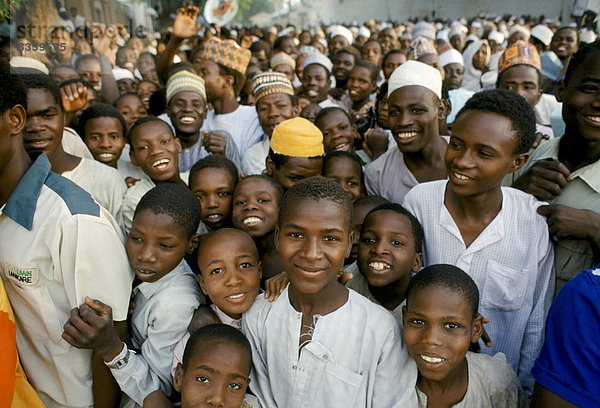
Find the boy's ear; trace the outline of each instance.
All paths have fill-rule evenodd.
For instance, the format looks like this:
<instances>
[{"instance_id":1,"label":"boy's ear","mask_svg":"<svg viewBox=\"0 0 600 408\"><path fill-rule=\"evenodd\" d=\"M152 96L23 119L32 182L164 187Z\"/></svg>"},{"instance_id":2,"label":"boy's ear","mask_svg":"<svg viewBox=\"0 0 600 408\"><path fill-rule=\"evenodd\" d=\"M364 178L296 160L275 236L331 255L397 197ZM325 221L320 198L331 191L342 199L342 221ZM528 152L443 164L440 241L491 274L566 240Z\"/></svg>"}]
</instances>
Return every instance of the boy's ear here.
<instances>
[{"instance_id":1,"label":"boy's ear","mask_svg":"<svg viewBox=\"0 0 600 408\"><path fill-rule=\"evenodd\" d=\"M262 261L259 261L257 267L258 267L259 275L259 280L262 279L263 272L262 267Z\"/></svg>"},{"instance_id":2,"label":"boy's ear","mask_svg":"<svg viewBox=\"0 0 600 408\"><path fill-rule=\"evenodd\" d=\"M223 76L224 80L224 83L226 88L229 88L233 89L234 87L235 80L233 76L234 75L225 75Z\"/></svg>"},{"instance_id":3,"label":"boy's ear","mask_svg":"<svg viewBox=\"0 0 600 408\"><path fill-rule=\"evenodd\" d=\"M20 105L14 105L11 109L7 111L8 120L7 121L10 125L11 129L10 130L11 135L17 135L21 133L25 125L27 116L24 107Z\"/></svg>"},{"instance_id":4,"label":"boy's ear","mask_svg":"<svg viewBox=\"0 0 600 408\"><path fill-rule=\"evenodd\" d=\"M266 175L270 176L271 178L273 175L273 171L275 166L270 156L267 156L265 160Z\"/></svg>"},{"instance_id":5,"label":"boy's ear","mask_svg":"<svg viewBox=\"0 0 600 408\"><path fill-rule=\"evenodd\" d=\"M280 231L279 226L276 226L274 232L274 241L276 249L279 253L279 237Z\"/></svg>"},{"instance_id":6,"label":"boy's ear","mask_svg":"<svg viewBox=\"0 0 600 408\"><path fill-rule=\"evenodd\" d=\"M182 150L182 148L181 143L179 138L174 136L176 147L177 145L177 150L179 154Z\"/></svg>"},{"instance_id":7,"label":"boy's ear","mask_svg":"<svg viewBox=\"0 0 600 408\"><path fill-rule=\"evenodd\" d=\"M204 277L203 276L201 271L197 276L197 279L200 286L201 290L204 294L208 296L207 290L206 290Z\"/></svg>"},{"instance_id":8,"label":"boy's ear","mask_svg":"<svg viewBox=\"0 0 600 408\"><path fill-rule=\"evenodd\" d=\"M184 372L183 367L181 363L178 363L175 372L173 379L173 386L177 392L181 392L183 383L183 376Z\"/></svg>"},{"instance_id":9,"label":"boy's ear","mask_svg":"<svg viewBox=\"0 0 600 408\"><path fill-rule=\"evenodd\" d=\"M345 258L348 258L350 254L352 249L352 245L354 240L354 230L351 230L348 237L348 243L345 254Z\"/></svg>"},{"instance_id":10,"label":"boy's ear","mask_svg":"<svg viewBox=\"0 0 600 408\"><path fill-rule=\"evenodd\" d=\"M472 324L471 337L471 343L477 343L479 340L483 332L483 317L478 312L474 319Z\"/></svg>"},{"instance_id":11,"label":"boy's ear","mask_svg":"<svg viewBox=\"0 0 600 408\"><path fill-rule=\"evenodd\" d=\"M196 233L196 234L193 235L188 244L188 246L187 253L190 254L197 248L199 242L200 236L200 235Z\"/></svg>"},{"instance_id":12,"label":"boy's ear","mask_svg":"<svg viewBox=\"0 0 600 408\"><path fill-rule=\"evenodd\" d=\"M292 117L298 117L300 113L301 109L299 104L297 104L292 107Z\"/></svg>"},{"instance_id":13,"label":"boy's ear","mask_svg":"<svg viewBox=\"0 0 600 408\"><path fill-rule=\"evenodd\" d=\"M422 261L423 257L422 253L417 253L414 260L413 266L411 270L414 273L416 273L420 271L422 267Z\"/></svg>"},{"instance_id":14,"label":"boy's ear","mask_svg":"<svg viewBox=\"0 0 600 408\"><path fill-rule=\"evenodd\" d=\"M406 326L406 321L405 323L407 311L407 306L405 305L403 306L402 307L402 318L403 326Z\"/></svg>"},{"instance_id":15,"label":"boy's ear","mask_svg":"<svg viewBox=\"0 0 600 408\"><path fill-rule=\"evenodd\" d=\"M524 165L529 157L529 153L524 153L516 155L510 168L508 172L509 173L513 173Z\"/></svg>"},{"instance_id":16,"label":"boy's ear","mask_svg":"<svg viewBox=\"0 0 600 408\"><path fill-rule=\"evenodd\" d=\"M135 156L133 147L131 146L129 151L130 159L131 163L135 165L135 166L139 166L139 164Z\"/></svg>"},{"instance_id":17,"label":"boy's ear","mask_svg":"<svg viewBox=\"0 0 600 408\"><path fill-rule=\"evenodd\" d=\"M437 119L440 120L444 119L448 114L446 111L446 105L445 105L443 100L442 99L438 99L437 104Z\"/></svg>"}]
</instances>

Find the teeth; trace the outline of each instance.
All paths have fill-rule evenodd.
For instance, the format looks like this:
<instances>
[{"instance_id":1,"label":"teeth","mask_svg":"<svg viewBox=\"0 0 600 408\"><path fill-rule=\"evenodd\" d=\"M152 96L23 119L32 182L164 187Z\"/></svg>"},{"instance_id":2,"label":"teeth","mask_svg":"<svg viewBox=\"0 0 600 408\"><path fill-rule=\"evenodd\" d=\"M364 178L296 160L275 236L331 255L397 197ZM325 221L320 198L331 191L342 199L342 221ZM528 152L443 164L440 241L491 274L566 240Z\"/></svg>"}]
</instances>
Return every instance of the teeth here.
<instances>
[{"instance_id":1,"label":"teeth","mask_svg":"<svg viewBox=\"0 0 600 408\"><path fill-rule=\"evenodd\" d=\"M211 220L215 220L221 217L220 216L219 214L212 214L207 216L207 219Z\"/></svg>"},{"instance_id":2,"label":"teeth","mask_svg":"<svg viewBox=\"0 0 600 408\"><path fill-rule=\"evenodd\" d=\"M440 363L446 361L445 359L436 357L431 357L423 355L420 355L421 358L426 361L430 363Z\"/></svg>"},{"instance_id":3,"label":"teeth","mask_svg":"<svg viewBox=\"0 0 600 408\"><path fill-rule=\"evenodd\" d=\"M243 220L243 224L248 225L254 225L259 223L263 221L260 218L256 217L248 217Z\"/></svg>"},{"instance_id":4,"label":"teeth","mask_svg":"<svg viewBox=\"0 0 600 408\"><path fill-rule=\"evenodd\" d=\"M348 143L342 143L344 144L340 144L335 147L334 150L338 151L346 149L349 145Z\"/></svg>"},{"instance_id":5,"label":"teeth","mask_svg":"<svg viewBox=\"0 0 600 408\"><path fill-rule=\"evenodd\" d=\"M403 133L397 133L397 136L401 139L408 139L416 136L419 134L416 132L407 132Z\"/></svg>"},{"instance_id":6,"label":"teeth","mask_svg":"<svg viewBox=\"0 0 600 408\"><path fill-rule=\"evenodd\" d=\"M195 122L195 118L187 116L180 118L180 121L185 124L190 124L194 122Z\"/></svg>"},{"instance_id":7,"label":"teeth","mask_svg":"<svg viewBox=\"0 0 600 408\"><path fill-rule=\"evenodd\" d=\"M103 158L111 158L115 155L111 153L100 153L98 156L98 157Z\"/></svg>"},{"instance_id":8,"label":"teeth","mask_svg":"<svg viewBox=\"0 0 600 408\"><path fill-rule=\"evenodd\" d=\"M169 159L160 159L162 160L158 160L152 164L152 167L158 167L163 170L170 161Z\"/></svg>"},{"instance_id":9,"label":"teeth","mask_svg":"<svg viewBox=\"0 0 600 408\"><path fill-rule=\"evenodd\" d=\"M585 117L597 123L600 123L600 116L591 116L585 115Z\"/></svg>"},{"instance_id":10,"label":"teeth","mask_svg":"<svg viewBox=\"0 0 600 408\"><path fill-rule=\"evenodd\" d=\"M226 298L231 299L237 299L241 298L246 294L242 293L240 294L227 296L229 297Z\"/></svg>"},{"instance_id":11,"label":"teeth","mask_svg":"<svg viewBox=\"0 0 600 408\"><path fill-rule=\"evenodd\" d=\"M318 92L314 90L309 90L307 93L309 97L314 97L318 96Z\"/></svg>"},{"instance_id":12,"label":"teeth","mask_svg":"<svg viewBox=\"0 0 600 408\"><path fill-rule=\"evenodd\" d=\"M380 271L388 269L391 269L391 266L389 264L382 262L372 262L368 264L369 267L375 270Z\"/></svg>"},{"instance_id":13,"label":"teeth","mask_svg":"<svg viewBox=\"0 0 600 408\"><path fill-rule=\"evenodd\" d=\"M467 176L455 172L454 175L457 178L461 180L471 180L471 178Z\"/></svg>"}]
</instances>

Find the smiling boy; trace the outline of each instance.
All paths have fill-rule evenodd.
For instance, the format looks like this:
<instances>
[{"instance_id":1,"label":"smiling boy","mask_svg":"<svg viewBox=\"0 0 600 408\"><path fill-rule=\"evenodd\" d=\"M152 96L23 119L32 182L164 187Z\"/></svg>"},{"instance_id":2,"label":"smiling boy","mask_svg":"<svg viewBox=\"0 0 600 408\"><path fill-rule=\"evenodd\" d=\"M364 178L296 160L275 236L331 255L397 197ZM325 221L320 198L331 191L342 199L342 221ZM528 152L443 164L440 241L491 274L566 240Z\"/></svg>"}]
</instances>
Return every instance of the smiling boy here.
<instances>
[{"instance_id":1,"label":"smiling boy","mask_svg":"<svg viewBox=\"0 0 600 408\"><path fill-rule=\"evenodd\" d=\"M401 407L412 399L403 388L416 380L416 370L409 362L399 338L399 328L392 315L363 297L347 289L336 280L350 251L352 242L351 222L352 205L346 192L334 182L321 177L315 177L296 184L284 196L279 219L276 241L290 284L273 303L260 296L243 318L243 328L252 346L254 365L251 387L263 406L300 407Z\"/></svg>"}]
</instances>

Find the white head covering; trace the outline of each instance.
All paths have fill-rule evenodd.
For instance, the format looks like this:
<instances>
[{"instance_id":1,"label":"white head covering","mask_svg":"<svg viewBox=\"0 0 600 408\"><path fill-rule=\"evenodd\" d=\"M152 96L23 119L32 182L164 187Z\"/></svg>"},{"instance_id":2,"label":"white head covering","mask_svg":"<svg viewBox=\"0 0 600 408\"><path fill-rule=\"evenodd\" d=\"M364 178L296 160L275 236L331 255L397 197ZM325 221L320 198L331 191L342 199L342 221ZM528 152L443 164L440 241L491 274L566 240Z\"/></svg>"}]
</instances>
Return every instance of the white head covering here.
<instances>
[{"instance_id":1,"label":"white head covering","mask_svg":"<svg viewBox=\"0 0 600 408\"><path fill-rule=\"evenodd\" d=\"M430 90L441 99L442 83L442 79L440 71L426 64L413 60L409 60L394 70L388 81L388 97L396 90L403 87L415 85L421 86Z\"/></svg>"},{"instance_id":2,"label":"white head covering","mask_svg":"<svg viewBox=\"0 0 600 408\"><path fill-rule=\"evenodd\" d=\"M551 29L545 25L540 24L533 27L531 31L531 36L534 37L541 42L547 47L550 45L553 35L553 33Z\"/></svg>"},{"instance_id":3,"label":"white head covering","mask_svg":"<svg viewBox=\"0 0 600 408\"><path fill-rule=\"evenodd\" d=\"M464 75L462 85L464 89L475 92L481 90L481 85L480 80L482 75L482 71L473 67L472 60L481 47L487 47L489 51L489 46L485 40L475 40L467 47L463 53L464 63ZM488 52L488 60L485 64L489 63L490 52Z\"/></svg>"},{"instance_id":4,"label":"white head covering","mask_svg":"<svg viewBox=\"0 0 600 408\"><path fill-rule=\"evenodd\" d=\"M132 72L126 69L118 67L114 67L112 71L116 82L117 81L124 79L134 79L134 76Z\"/></svg>"},{"instance_id":5,"label":"white head covering","mask_svg":"<svg viewBox=\"0 0 600 408\"><path fill-rule=\"evenodd\" d=\"M504 42L505 39L503 34L498 31L492 31L488 36L488 40L493 41L494 41L499 44L505 43Z\"/></svg>"},{"instance_id":6,"label":"white head covering","mask_svg":"<svg viewBox=\"0 0 600 408\"><path fill-rule=\"evenodd\" d=\"M312 64L319 64L323 66L327 69L329 73L331 73L333 65L331 61L326 56L319 52L306 56L303 61L303 69Z\"/></svg>"},{"instance_id":7,"label":"white head covering","mask_svg":"<svg viewBox=\"0 0 600 408\"><path fill-rule=\"evenodd\" d=\"M10 59L10 65L15 68L19 67L35 69L49 76L49 71L47 67L40 61L33 58L19 56L15 56Z\"/></svg>"},{"instance_id":8,"label":"white head covering","mask_svg":"<svg viewBox=\"0 0 600 408\"><path fill-rule=\"evenodd\" d=\"M414 38L423 37L427 38L431 40L435 40L436 33L435 26L430 23L422 21L422 22L417 23L412 32L412 37Z\"/></svg>"},{"instance_id":9,"label":"white head covering","mask_svg":"<svg viewBox=\"0 0 600 408\"><path fill-rule=\"evenodd\" d=\"M347 28L343 26L339 25L336 26L334 26L330 33L330 38L333 38L332 39L336 36L341 36L345 38L350 46L353 42L353 36L351 31Z\"/></svg>"},{"instance_id":10,"label":"white head covering","mask_svg":"<svg viewBox=\"0 0 600 408\"><path fill-rule=\"evenodd\" d=\"M366 27L365 26L361 26L358 31L357 37L358 36L362 36L368 38L370 38L371 34L370 30Z\"/></svg>"},{"instance_id":11,"label":"white head covering","mask_svg":"<svg viewBox=\"0 0 600 408\"><path fill-rule=\"evenodd\" d=\"M462 54L457 50L453 48L452 48L439 55L440 62L443 67L447 65L452 63L456 63L461 65L464 66L464 60Z\"/></svg>"},{"instance_id":12,"label":"white head covering","mask_svg":"<svg viewBox=\"0 0 600 408\"><path fill-rule=\"evenodd\" d=\"M597 37L594 31L586 29L580 31L579 36L580 43L590 43L595 41Z\"/></svg>"},{"instance_id":13,"label":"white head covering","mask_svg":"<svg viewBox=\"0 0 600 408\"><path fill-rule=\"evenodd\" d=\"M445 30L438 31L436 35L436 40L442 40L446 42L449 42L449 30L445 29Z\"/></svg>"},{"instance_id":14,"label":"white head covering","mask_svg":"<svg viewBox=\"0 0 600 408\"><path fill-rule=\"evenodd\" d=\"M513 25L509 32L509 36L515 33L516 32L520 32L524 34L525 36L525 40L526 42L529 38L531 34L530 30L526 27L522 25L518 24L514 24L516 25Z\"/></svg>"}]
</instances>

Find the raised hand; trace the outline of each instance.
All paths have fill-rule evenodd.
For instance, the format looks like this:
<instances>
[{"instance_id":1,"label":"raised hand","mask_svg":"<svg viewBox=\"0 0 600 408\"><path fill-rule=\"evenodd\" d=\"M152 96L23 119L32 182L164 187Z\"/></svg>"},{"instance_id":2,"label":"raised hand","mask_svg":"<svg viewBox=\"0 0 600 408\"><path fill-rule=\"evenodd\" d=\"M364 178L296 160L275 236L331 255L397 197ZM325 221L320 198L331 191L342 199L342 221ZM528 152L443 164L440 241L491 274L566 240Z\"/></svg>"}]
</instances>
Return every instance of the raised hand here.
<instances>
[{"instance_id":1,"label":"raised hand","mask_svg":"<svg viewBox=\"0 0 600 408\"><path fill-rule=\"evenodd\" d=\"M198 33L200 29L200 25L196 23L199 13L199 8L194 6L188 6L185 8L179 8L175 19L173 25L173 36L177 38L184 39L190 38L194 36Z\"/></svg>"}]
</instances>

